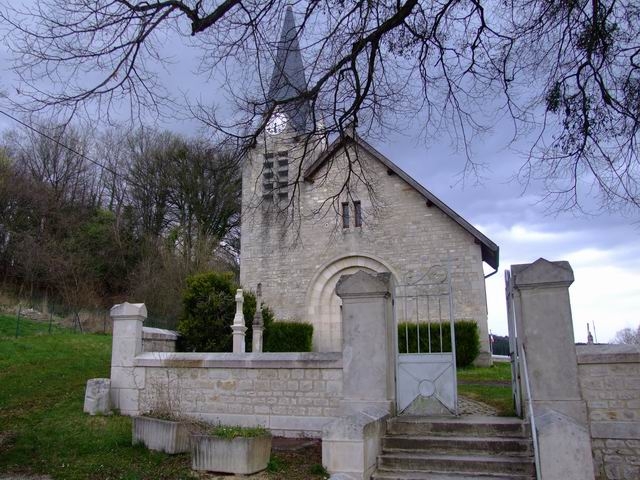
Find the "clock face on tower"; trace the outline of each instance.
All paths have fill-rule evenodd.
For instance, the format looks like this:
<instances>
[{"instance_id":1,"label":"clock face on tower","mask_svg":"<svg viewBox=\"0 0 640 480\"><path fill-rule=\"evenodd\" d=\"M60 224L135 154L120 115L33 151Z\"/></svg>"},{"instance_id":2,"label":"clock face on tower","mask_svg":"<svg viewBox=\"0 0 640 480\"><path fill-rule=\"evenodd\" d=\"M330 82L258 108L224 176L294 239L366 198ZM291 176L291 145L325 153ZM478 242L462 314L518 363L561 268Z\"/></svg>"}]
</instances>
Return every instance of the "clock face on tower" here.
<instances>
[{"instance_id":1,"label":"clock face on tower","mask_svg":"<svg viewBox=\"0 0 640 480\"><path fill-rule=\"evenodd\" d=\"M266 132L271 135L275 135L283 132L287 125L288 119L286 115L280 112L276 112L278 113L273 114L265 128Z\"/></svg>"}]
</instances>

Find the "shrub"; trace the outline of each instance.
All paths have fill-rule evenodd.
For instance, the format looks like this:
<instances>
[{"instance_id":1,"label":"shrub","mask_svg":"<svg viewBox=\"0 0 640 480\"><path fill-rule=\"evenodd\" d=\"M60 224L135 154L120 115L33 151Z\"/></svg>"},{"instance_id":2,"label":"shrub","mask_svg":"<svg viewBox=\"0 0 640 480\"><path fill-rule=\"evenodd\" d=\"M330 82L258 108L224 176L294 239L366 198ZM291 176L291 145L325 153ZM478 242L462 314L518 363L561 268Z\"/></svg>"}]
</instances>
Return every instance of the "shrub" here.
<instances>
[{"instance_id":1,"label":"shrub","mask_svg":"<svg viewBox=\"0 0 640 480\"><path fill-rule=\"evenodd\" d=\"M177 329L181 335L177 347L178 351L225 352L231 352L233 343L231 327L235 313L235 294L238 287L234 280L233 274L229 272L209 272L188 277L183 297L183 312ZM246 337L247 352L251 350L251 328L256 306L256 300L254 294L245 290L244 295L243 313L248 330ZM273 321L273 314L269 308L263 305L262 311L265 324Z\"/></svg>"},{"instance_id":2,"label":"shrub","mask_svg":"<svg viewBox=\"0 0 640 480\"><path fill-rule=\"evenodd\" d=\"M456 355L456 362L458 369L471 365L480 351L479 329L475 321L468 320L455 321ZM419 330L420 353L451 351L451 332L448 324L431 323L421 322ZM416 323L407 322L398 324L398 348L400 353L418 353L418 329ZM407 349L407 338L408 340L408 352ZM429 341L431 346L429 350Z\"/></svg>"},{"instance_id":3,"label":"shrub","mask_svg":"<svg viewBox=\"0 0 640 480\"><path fill-rule=\"evenodd\" d=\"M299 322L289 322L273 321L268 324L265 320L264 343L264 352L310 352L312 348L313 325Z\"/></svg>"}]
</instances>

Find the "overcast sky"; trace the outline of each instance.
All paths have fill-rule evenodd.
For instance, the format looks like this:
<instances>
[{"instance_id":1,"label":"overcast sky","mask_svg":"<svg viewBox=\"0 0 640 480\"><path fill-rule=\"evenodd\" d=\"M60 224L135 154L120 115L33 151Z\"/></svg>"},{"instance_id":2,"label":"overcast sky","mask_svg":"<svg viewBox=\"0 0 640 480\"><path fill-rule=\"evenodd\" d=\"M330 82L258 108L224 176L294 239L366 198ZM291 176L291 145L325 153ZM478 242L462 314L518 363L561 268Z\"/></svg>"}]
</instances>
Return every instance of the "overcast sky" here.
<instances>
[{"instance_id":1,"label":"overcast sky","mask_svg":"<svg viewBox=\"0 0 640 480\"><path fill-rule=\"evenodd\" d=\"M500 246L500 271L487 280L489 327L494 333L505 335L507 331L504 292L504 270L513 264L534 262L540 256L550 260L568 260L574 270L575 282L570 288L576 341L586 341L587 321L592 325L600 342L609 341L619 329L640 325L640 226L636 223L640 216L628 217L617 214L589 215L570 212L554 215L550 214L546 204L541 204L542 192L535 184L525 191L520 184L510 180L524 159L505 147L508 135L498 124L493 131L472 146L474 159L488 165L482 183L462 182L457 174L464 168L465 157L453 149L448 142L432 142L427 146L419 140L419 131L393 135L383 141L373 140L373 144L392 160L496 243ZM216 79L205 79L194 74L197 63L179 43L173 45L175 64L162 76L167 88L184 90L193 97L211 98L213 92L219 92ZM9 71L9 60L7 52L0 43L0 91L11 95L17 85ZM176 124L165 123L164 127L184 133L194 133L196 124L181 121ZM7 118L0 115L0 130L15 127ZM216 100L224 106L224 98L216 94Z\"/></svg>"}]
</instances>

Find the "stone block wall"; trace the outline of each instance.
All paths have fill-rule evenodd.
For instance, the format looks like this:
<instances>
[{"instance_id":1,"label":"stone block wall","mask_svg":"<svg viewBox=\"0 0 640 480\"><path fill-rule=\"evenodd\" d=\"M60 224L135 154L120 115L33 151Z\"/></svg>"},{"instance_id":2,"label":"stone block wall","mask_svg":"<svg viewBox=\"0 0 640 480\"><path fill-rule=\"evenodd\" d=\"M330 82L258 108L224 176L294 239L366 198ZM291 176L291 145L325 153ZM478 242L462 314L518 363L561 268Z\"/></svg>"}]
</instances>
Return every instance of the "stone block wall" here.
<instances>
[{"instance_id":1,"label":"stone block wall","mask_svg":"<svg viewBox=\"0 0 640 480\"><path fill-rule=\"evenodd\" d=\"M332 291L339 277L362 269L368 272L391 272L397 285L403 283L409 275L426 273L431 266L450 264L454 296L454 318L459 319L474 319L479 325L483 356L490 362L488 338L486 299L481 247L467 231L435 206L429 206L422 195L398 176L393 174L379 161L362 151L358 151L358 174L376 188L373 201L362 182L354 181L349 193L341 192L348 155L344 152L337 155L329 171L324 167L318 172L314 182L300 183L300 211L290 208L284 222L269 214L261 196L261 180L264 151L284 149L289 151L289 158L293 165L301 157L294 142L284 138L279 146L266 145L263 150L258 148L243 172L243 210L240 281L245 288L254 289L261 282L264 301L274 310L278 318L307 321L314 325L314 351L339 351L341 347L340 302ZM354 199L361 202L363 222L361 227L354 227L353 210L349 228L342 228L340 210L342 202L349 203L351 210ZM350 150L350 159L356 158L356 151ZM322 203L334 196L335 202Z\"/></svg>"},{"instance_id":2,"label":"stone block wall","mask_svg":"<svg viewBox=\"0 0 640 480\"><path fill-rule=\"evenodd\" d=\"M143 379L139 384L139 413L155 409L168 408L173 411L179 411L184 415L214 423L251 426L260 425L270 429L275 435L320 437L324 425L339 416L339 409L342 396L342 377L341 354L268 353L258 354L196 353L166 353L155 352L139 355L135 360L135 369L139 371Z\"/></svg>"},{"instance_id":3,"label":"stone block wall","mask_svg":"<svg viewBox=\"0 0 640 480\"><path fill-rule=\"evenodd\" d=\"M177 332L163 329L148 327L143 327L142 334L142 350L145 352L175 352L176 344L178 337Z\"/></svg>"},{"instance_id":4,"label":"stone block wall","mask_svg":"<svg viewBox=\"0 0 640 480\"><path fill-rule=\"evenodd\" d=\"M579 379L583 397L587 403L592 442L596 480L636 480L640 478L640 347L621 345L586 345L577 347Z\"/></svg>"}]
</instances>

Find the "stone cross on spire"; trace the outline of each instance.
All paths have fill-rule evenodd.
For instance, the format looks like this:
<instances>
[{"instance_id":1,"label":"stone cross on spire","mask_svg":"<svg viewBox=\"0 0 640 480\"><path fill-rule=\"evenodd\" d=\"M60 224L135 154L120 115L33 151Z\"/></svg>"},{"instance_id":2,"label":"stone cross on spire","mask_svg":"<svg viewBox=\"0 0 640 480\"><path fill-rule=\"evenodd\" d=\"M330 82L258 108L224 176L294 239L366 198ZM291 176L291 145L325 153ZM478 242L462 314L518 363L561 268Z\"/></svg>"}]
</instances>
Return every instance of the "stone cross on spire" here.
<instances>
[{"instance_id":1,"label":"stone cross on spire","mask_svg":"<svg viewBox=\"0 0 640 480\"><path fill-rule=\"evenodd\" d=\"M277 47L274 68L267 97L268 101L281 101L296 97L306 91L307 85L301 51L298 40L298 30L296 26L292 8L289 4L286 10L281 31L280 39L277 43ZM300 133L307 131L310 123L310 104L308 100L301 100L280 107L279 111L286 114L289 118L294 128Z\"/></svg>"}]
</instances>

